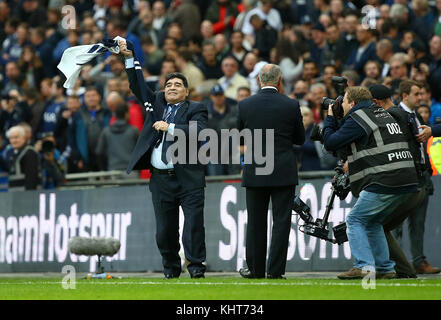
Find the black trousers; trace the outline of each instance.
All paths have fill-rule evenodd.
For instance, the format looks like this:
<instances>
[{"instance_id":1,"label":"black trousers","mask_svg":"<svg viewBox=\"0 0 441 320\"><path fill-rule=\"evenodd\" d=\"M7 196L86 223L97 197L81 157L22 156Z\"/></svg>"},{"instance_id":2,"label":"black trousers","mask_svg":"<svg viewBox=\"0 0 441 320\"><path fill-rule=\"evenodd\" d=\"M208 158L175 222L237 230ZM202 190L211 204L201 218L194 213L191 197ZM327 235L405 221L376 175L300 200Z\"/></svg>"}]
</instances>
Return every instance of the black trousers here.
<instances>
[{"instance_id":1,"label":"black trousers","mask_svg":"<svg viewBox=\"0 0 441 320\"><path fill-rule=\"evenodd\" d=\"M295 186L287 186L283 187L246 187L246 198L248 219L246 237L246 259L248 267L253 274L257 277L265 278L266 266L267 244L267 226L269 201L272 200L272 214L273 222L267 269L269 274L273 276L279 276L285 273L287 253L291 226L292 204L294 200L295 192Z\"/></svg>"},{"instance_id":2,"label":"black trousers","mask_svg":"<svg viewBox=\"0 0 441 320\"><path fill-rule=\"evenodd\" d=\"M182 238L185 256L188 261L187 269L191 273L198 271L205 272L206 248L205 243L204 214L204 188L199 188L191 190L183 190L175 176L153 173L150 180L149 188L152 193L152 197L156 221L156 240L162 259L165 274L171 274L178 276L181 272L181 260L179 254L180 247L179 240L179 206L182 207L184 215L184 224Z\"/></svg>"}]
</instances>

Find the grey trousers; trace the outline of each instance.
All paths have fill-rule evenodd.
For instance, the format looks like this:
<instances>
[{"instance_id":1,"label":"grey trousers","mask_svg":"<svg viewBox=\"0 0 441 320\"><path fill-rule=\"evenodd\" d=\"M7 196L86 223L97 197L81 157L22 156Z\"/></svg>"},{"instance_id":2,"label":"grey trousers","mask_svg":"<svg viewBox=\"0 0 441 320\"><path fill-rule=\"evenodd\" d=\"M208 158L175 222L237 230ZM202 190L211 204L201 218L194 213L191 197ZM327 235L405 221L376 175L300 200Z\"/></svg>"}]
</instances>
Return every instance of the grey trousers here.
<instances>
[{"instance_id":1,"label":"grey trousers","mask_svg":"<svg viewBox=\"0 0 441 320\"><path fill-rule=\"evenodd\" d=\"M420 205L413 209L408 218L408 231L410 243L410 249L412 257L413 266L417 267L423 263L426 258L424 255L424 235L426 214L429 200L429 196L424 187L424 195ZM395 238L396 238L400 245L402 245L402 237L403 229L401 223L396 229L392 231Z\"/></svg>"}]
</instances>

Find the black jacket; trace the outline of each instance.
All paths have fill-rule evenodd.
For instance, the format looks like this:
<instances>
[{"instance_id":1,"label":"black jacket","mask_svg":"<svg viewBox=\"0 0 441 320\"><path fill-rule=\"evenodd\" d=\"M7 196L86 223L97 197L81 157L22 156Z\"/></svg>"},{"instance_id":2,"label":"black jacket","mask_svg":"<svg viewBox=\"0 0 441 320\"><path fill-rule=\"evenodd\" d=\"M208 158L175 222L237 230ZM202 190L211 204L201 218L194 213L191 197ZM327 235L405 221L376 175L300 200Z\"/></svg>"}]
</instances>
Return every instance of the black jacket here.
<instances>
[{"instance_id":1,"label":"black jacket","mask_svg":"<svg viewBox=\"0 0 441 320\"><path fill-rule=\"evenodd\" d=\"M152 124L151 114L147 115L144 125L132 154L127 170L127 174L134 170L151 169L150 157L154 147L160 135L153 129ZM207 127L207 108L203 104L186 100L177 111L174 119L175 127L175 132L178 128L186 133L187 141L186 155L188 161L189 151L189 121L197 121L197 131L198 133ZM189 164L187 160L186 164L175 163L174 167L177 178L183 188L189 190L205 186L205 168L201 163ZM162 119L162 114L167 103L164 92L153 92L147 87L149 100L152 104L157 119ZM138 87L134 68L126 69L128 74L130 83L130 88L139 101L143 101Z\"/></svg>"},{"instance_id":2,"label":"black jacket","mask_svg":"<svg viewBox=\"0 0 441 320\"><path fill-rule=\"evenodd\" d=\"M297 162L294 149L292 144L302 145L305 140L305 132L298 102L284 95L279 93L274 89L269 88L260 90L257 94L243 100L239 104L239 120L238 127L239 131L245 129L261 129L265 130L270 129L274 129L274 169L272 173L268 175L256 175L256 168L263 168L266 164L257 165L253 155L252 164L247 164L246 156L243 174L243 179L242 186L248 187L289 186L298 184ZM265 140L265 133L262 133L262 146L263 154L266 153L267 145L272 142ZM255 135L253 133L253 147L255 144ZM266 155L267 161L271 155Z\"/></svg>"}]
</instances>

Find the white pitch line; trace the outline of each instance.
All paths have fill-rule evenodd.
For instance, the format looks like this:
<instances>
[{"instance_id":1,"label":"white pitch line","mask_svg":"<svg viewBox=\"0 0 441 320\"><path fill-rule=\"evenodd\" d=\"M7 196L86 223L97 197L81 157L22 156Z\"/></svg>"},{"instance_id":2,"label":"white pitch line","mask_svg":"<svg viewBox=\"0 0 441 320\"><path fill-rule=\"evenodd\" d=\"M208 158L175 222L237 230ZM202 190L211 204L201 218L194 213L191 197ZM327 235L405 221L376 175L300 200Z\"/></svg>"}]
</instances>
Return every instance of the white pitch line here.
<instances>
[{"instance_id":1,"label":"white pitch line","mask_svg":"<svg viewBox=\"0 0 441 320\"><path fill-rule=\"evenodd\" d=\"M169 281L159 282L148 281L140 282L131 282L127 281L119 282L107 282L104 278L103 281L77 282L75 283L79 285L130 285L186 285L225 286L229 285L246 286L361 286L361 282L294 282L290 283L258 282L244 283L246 282L222 282L218 283L214 282L167 282ZM441 287L441 283L437 283L433 284L429 283L390 283L376 282L376 286L387 287ZM20 282L16 283L12 282L0 282L0 285L59 285L63 283L60 281L35 282L29 281L27 282Z\"/></svg>"}]
</instances>

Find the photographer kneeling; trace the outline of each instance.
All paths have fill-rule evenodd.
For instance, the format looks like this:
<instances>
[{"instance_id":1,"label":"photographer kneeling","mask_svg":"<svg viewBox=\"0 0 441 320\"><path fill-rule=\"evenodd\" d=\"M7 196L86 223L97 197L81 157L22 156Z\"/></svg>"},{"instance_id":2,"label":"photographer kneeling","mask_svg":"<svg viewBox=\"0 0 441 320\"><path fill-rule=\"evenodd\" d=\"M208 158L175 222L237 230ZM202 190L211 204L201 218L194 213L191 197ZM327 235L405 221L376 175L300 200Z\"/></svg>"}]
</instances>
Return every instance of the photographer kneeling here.
<instances>
[{"instance_id":1,"label":"photographer kneeling","mask_svg":"<svg viewBox=\"0 0 441 320\"><path fill-rule=\"evenodd\" d=\"M354 267L349 270L338 275L339 279L361 279L371 271L375 271L377 278L394 278L396 274L394 268L394 262L390 260L387 242L381 222L396 208L411 195L417 191L417 177L415 168L408 144L399 126L391 115L372 101L372 96L368 89L361 87L347 87L341 106L329 106L323 132L325 148L330 151L338 151L346 155L348 162L350 185L352 194L358 199L346 220L348 237L351 250L355 260ZM334 114L343 114L341 121L337 120Z\"/></svg>"}]
</instances>

